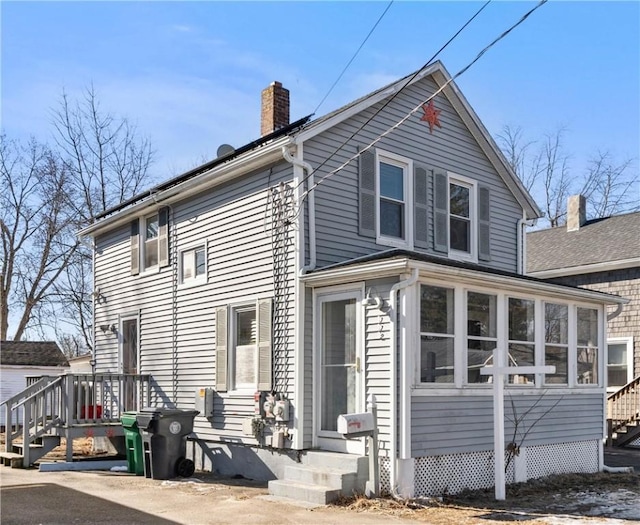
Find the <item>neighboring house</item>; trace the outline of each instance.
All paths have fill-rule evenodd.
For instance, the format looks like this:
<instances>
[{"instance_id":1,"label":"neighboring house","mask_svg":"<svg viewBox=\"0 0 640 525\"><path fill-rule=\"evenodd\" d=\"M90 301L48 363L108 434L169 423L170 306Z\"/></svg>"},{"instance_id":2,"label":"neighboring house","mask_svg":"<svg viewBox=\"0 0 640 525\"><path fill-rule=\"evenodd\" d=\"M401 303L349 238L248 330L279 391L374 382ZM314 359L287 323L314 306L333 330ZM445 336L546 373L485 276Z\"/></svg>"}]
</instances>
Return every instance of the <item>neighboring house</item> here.
<instances>
[{"instance_id":1,"label":"neighboring house","mask_svg":"<svg viewBox=\"0 0 640 525\"><path fill-rule=\"evenodd\" d=\"M607 375L607 389L614 392L640 375L640 212L630 213L586 221L586 199L580 195L569 198L567 226L558 227L527 233L527 274L551 281L618 295L630 301L620 309L610 307L607 337L608 352Z\"/></svg>"},{"instance_id":2,"label":"neighboring house","mask_svg":"<svg viewBox=\"0 0 640 525\"><path fill-rule=\"evenodd\" d=\"M609 443L640 446L640 212L630 213L586 221L586 199L579 194L569 198L566 226L531 232L527 234L527 274L550 281L618 295L629 300L628 304L609 307L607 329L607 363L606 384L609 394L607 419Z\"/></svg>"},{"instance_id":3,"label":"neighboring house","mask_svg":"<svg viewBox=\"0 0 640 525\"><path fill-rule=\"evenodd\" d=\"M92 355L93 354L89 353L69 359L70 372L73 374L91 374L93 370L92 365Z\"/></svg>"},{"instance_id":4,"label":"neighboring house","mask_svg":"<svg viewBox=\"0 0 640 525\"><path fill-rule=\"evenodd\" d=\"M438 62L321 118L289 123L289 92L276 82L262 92L262 138L240 148L221 147L216 159L137 196L97 217L81 234L94 239L96 372L150 373L156 405L200 410L188 450L198 467L271 481L271 493L293 495L300 461L331 466L335 460L345 469L351 456L366 454L366 438L344 439L336 424L339 414L365 412L367 399L376 396L382 488L406 495L437 494L493 485L493 402L491 380L478 372L484 365L556 365L555 374L511 375L507 389L507 419L521 419L516 443L523 445L507 479L519 481L558 472L595 472L602 468L605 307L625 301L608 294L549 283L522 275L524 225L541 214L445 68ZM513 440L514 425L507 421L507 440Z\"/></svg>"},{"instance_id":5,"label":"neighboring house","mask_svg":"<svg viewBox=\"0 0 640 525\"><path fill-rule=\"evenodd\" d=\"M64 373L69 370L69 363L56 342L0 341L0 404L24 389L27 384L27 377L35 377L48 375L55 376ZM5 406L0 406L0 425L5 426Z\"/></svg>"}]
</instances>

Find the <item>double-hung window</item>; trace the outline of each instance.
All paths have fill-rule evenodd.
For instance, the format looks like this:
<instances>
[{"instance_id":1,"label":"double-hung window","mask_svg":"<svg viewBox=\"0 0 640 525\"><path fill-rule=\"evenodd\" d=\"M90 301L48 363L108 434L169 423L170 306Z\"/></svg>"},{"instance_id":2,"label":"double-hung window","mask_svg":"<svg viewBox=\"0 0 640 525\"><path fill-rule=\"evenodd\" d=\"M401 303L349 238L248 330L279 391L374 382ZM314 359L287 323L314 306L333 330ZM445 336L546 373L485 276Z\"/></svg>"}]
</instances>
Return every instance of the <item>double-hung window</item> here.
<instances>
[{"instance_id":1,"label":"double-hung window","mask_svg":"<svg viewBox=\"0 0 640 525\"><path fill-rule=\"evenodd\" d=\"M257 334L257 324L256 307L252 306L233 308L233 337L234 349L231 369L233 374L231 374L232 382L236 390L251 389L255 388L257 381L258 369Z\"/></svg>"},{"instance_id":2,"label":"double-hung window","mask_svg":"<svg viewBox=\"0 0 640 525\"><path fill-rule=\"evenodd\" d=\"M608 354L607 369L607 386L609 390L616 390L630 382L633 378L633 337L617 337L607 339Z\"/></svg>"},{"instance_id":3,"label":"double-hung window","mask_svg":"<svg viewBox=\"0 0 640 525\"><path fill-rule=\"evenodd\" d=\"M159 225L159 219L157 214L146 217L144 220L145 227L144 228L144 243L143 247L144 255L144 269L146 270L158 266L158 247Z\"/></svg>"},{"instance_id":4,"label":"double-hung window","mask_svg":"<svg viewBox=\"0 0 640 525\"><path fill-rule=\"evenodd\" d=\"M402 157L389 153L378 151L377 156L377 243L386 245L404 247L410 246L412 238L411 215L410 161Z\"/></svg>"},{"instance_id":5,"label":"double-hung window","mask_svg":"<svg viewBox=\"0 0 640 525\"><path fill-rule=\"evenodd\" d=\"M216 336L216 389L221 392L230 391L253 395L256 390L270 390L272 386L272 314L271 299L262 299L255 302L216 308L216 320L215 324Z\"/></svg>"},{"instance_id":6,"label":"double-hung window","mask_svg":"<svg viewBox=\"0 0 640 525\"><path fill-rule=\"evenodd\" d=\"M454 289L428 285L421 285L420 290L420 382L425 383L454 383Z\"/></svg>"},{"instance_id":7,"label":"double-hung window","mask_svg":"<svg viewBox=\"0 0 640 525\"><path fill-rule=\"evenodd\" d=\"M130 249L131 274L135 275L139 273L164 267L169 265L169 207L162 207L155 213L139 218L134 219L130 224Z\"/></svg>"},{"instance_id":8,"label":"double-hung window","mask_svg":"<svg viewBox=\"0 0 640 525\"><path fill-rule=\"evenodd\" d=\"M476 239L477 224L475 200L475 186L473 182L463 179L450 177L449 182L449 247L452 255L460 257L473 259L477 258Z\"/></svg>"}]
</instances>

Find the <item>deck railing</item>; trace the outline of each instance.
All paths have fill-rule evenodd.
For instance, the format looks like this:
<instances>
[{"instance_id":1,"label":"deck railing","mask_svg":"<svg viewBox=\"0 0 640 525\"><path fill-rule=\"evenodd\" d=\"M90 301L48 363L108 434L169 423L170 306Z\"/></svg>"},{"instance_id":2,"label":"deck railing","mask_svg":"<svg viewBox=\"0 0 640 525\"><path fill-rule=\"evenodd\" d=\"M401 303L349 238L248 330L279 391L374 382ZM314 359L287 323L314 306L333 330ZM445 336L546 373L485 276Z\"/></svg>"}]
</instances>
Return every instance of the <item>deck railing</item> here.
<instances>
[{"instance_id":1,"label":"deck railing","mask_svg":"<svg viewBox=\"0 0 640 525\"><path fill-rule=\"evenodd\" d=\"M3 403L6 407L5 418L5 451L11 451L13 442L22 432L25 455L28 449L26 443L33 443L36 439L50 431L53 426L70 427L82 425L118 423L123 412L139 409L150 404L150 375L117 374L107 373L105 374L68 374L57 376L46 376L36 379L30 379L27 388Z\"/></svg>"},{"instance_id":2,"label":"deck railing","mask_svg":"<svg viewBox=\"0 0 640 525\"><path fill-rule=\"evenodd\" d=\"M607 420L608 442L611 444L612 434L627 425L640 420L640 376L607 397Z\"/></svg>"}]
</instances>

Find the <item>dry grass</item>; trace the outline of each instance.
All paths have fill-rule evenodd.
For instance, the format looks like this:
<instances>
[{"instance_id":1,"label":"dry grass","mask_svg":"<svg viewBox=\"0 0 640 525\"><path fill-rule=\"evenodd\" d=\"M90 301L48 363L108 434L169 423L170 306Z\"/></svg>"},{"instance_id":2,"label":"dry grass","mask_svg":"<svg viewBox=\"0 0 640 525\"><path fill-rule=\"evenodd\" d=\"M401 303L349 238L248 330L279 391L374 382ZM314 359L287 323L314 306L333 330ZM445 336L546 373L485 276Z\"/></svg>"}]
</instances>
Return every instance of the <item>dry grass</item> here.
<instances>
[{"instance_id":1,"label":"dry grass","mask_svg":"<svg viewBox=\"0 0 640 525\"><path fill-rule=\"evenodd\" d=\"M542 519L555 511L562 511L562 502L569 500L578 494L614 492L618 490L624 490L637 494L640 500L640 474L619 474L598 473L592 474L559 475L507 486L507 499L503 501L495 501L493 489L468 490L456 495L445 495L437 498L399 499L388 497L369 499L361 497L339 500L333 504L355 512L371 513L415 520L436 525L484 523L500 523L506 521L521 521L524 513L530 519ZM591 509L587 505L583 510L588 513Z\"/></svg>"}]
</instances>

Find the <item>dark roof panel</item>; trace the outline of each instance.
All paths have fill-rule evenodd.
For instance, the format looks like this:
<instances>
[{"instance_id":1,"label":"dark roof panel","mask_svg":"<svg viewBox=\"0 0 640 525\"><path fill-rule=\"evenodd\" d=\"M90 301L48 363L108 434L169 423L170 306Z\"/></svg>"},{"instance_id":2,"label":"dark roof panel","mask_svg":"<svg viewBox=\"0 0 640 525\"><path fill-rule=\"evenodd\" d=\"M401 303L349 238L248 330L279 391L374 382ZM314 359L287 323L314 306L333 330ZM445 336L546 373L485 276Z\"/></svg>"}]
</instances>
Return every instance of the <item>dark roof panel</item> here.
<instances>
[{"instance_id":1,"label":"dark roof panel","mask_svg":"<svg viewBox=\"0 0 640 525\"><path fill-rule=\"evenodd\" d=\"M46 366L68 366L68 360L55 342L0 341L0 364L5 365Z\"/></svg>"},{"instance_id":2,"label":"dark roof panel","mask_svg":"<svg viewBox=\"0 0 640 525\"><path fill-rule=\"evenodd\" d=\"M568 232L565 226L527 233L527 272L535 272L627 260L640 257L640 211L586 222L579 230Z\"/></svg>"}]
</instances>

